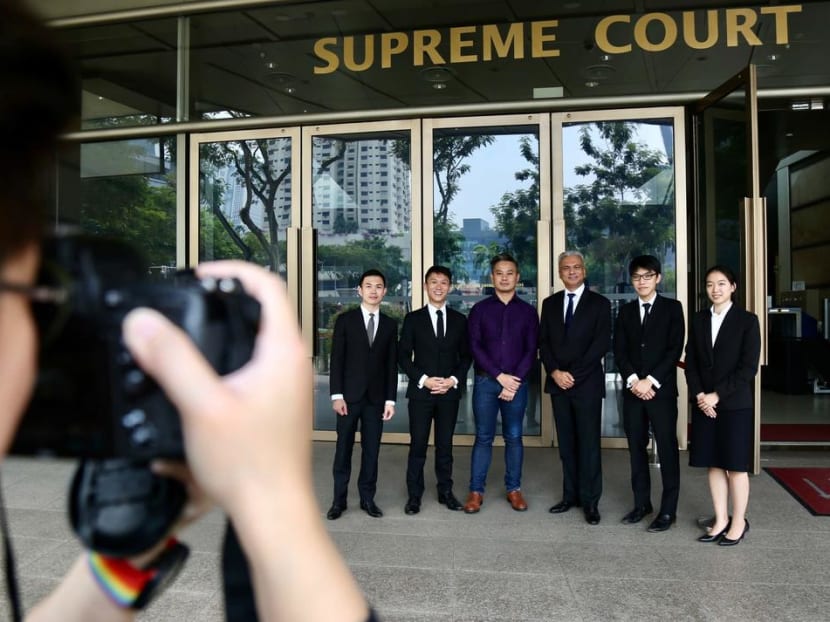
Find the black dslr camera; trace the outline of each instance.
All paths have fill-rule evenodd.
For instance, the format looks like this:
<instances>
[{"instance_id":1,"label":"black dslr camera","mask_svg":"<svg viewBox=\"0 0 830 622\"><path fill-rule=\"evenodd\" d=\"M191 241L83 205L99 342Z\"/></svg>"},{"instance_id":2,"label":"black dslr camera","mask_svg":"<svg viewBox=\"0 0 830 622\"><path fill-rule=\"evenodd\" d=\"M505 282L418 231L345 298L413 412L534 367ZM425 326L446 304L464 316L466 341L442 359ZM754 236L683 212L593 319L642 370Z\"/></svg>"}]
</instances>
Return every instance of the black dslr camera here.
<instances>
[{"instance_id":1,"label":"black dslr camera","mask_svg":"<svg viewBox=\"0 0 830 622\"><path fill-rule=\"evenodd\" d=\"M30 407L24 417L11 451L18 454L47 454L96 458L121 458L144 461L159 457L182 458L184 452L180 421L176 411L156 383L137 366L123 343L121 326L124 316L135 307L152 307L183 329L220 375L232 372L250 360L259 322L259 304L244 292L238 280L199 279L190 271L180 272L167 281L151 280L146 262L139 251L123 242L64 231L48 238L44 244L40 286L62 293L58 303L32 305L42 338L38 377ZM181 382L187 382L187 369L182 369Z\"/></svg>"}]
</instances>

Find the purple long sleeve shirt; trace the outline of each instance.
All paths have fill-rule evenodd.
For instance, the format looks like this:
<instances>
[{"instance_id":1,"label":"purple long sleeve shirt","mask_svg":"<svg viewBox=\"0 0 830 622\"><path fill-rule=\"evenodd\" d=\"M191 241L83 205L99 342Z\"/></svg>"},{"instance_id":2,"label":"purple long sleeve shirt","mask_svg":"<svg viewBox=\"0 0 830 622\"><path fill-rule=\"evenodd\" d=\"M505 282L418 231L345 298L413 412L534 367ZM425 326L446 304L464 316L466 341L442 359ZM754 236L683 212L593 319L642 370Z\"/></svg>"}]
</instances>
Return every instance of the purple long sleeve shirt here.
<instances>
[{"instance_id":1,"label":"purple long sleeve shirt","mask_svg":"<svg viewBox=\"0 0 830 622\"><path fill-rule=\"evenodd\" d=\"M503 303L495 294L473 305L468 318L468 329L472 354L476 373L483 373L495 378L501 373L511 374L525 380L530 372L537 357L537 352L539 325L536 309L531 305L515 295L507 304Z\"/></svg>"}]
</instances>

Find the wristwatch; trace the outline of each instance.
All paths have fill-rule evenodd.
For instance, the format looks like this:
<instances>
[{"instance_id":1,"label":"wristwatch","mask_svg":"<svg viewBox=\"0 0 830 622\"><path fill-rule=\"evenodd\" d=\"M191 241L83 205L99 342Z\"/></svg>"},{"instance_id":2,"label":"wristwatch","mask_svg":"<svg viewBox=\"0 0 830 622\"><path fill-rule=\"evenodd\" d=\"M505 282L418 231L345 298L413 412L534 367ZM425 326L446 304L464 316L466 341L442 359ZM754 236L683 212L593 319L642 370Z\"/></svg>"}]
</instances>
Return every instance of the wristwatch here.
<instances>
[{"instance_id":1,"label":"wristwatch","mask_svg":"<svg viewBox=\"0 0 830 622\"><path fill-rule=\"evenodd\" d=\"M94 578L108 596L120 607L139 610L145 607L170 584L174 581L183 567L189 555L189 548L174 538L169 538L163 551L153 560L141 568L135 566L126 559L109 557L93 551L89 553L89 565Z\"/></svg>"}]
</instances>

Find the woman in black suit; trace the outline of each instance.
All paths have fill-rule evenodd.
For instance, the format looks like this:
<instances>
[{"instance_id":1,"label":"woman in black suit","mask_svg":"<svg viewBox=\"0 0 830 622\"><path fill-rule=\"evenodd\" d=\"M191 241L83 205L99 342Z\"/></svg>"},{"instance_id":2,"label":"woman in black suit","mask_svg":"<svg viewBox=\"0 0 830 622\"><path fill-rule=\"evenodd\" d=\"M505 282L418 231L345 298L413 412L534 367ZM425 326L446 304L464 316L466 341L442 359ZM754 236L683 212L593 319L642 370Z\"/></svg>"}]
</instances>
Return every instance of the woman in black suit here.
<instances>
[{"instance_id":1,"label":"woman in black suit","mask_svg":"<svg viewBox=\"0 0 830 622\"><path fill-rule=\"evenodd\" d=\"M692 417L690 466L708 467L708 480L715 513L714 523L706 534L697 539L701 542L715 542L722 546L737 545L750 529L745 517L749 494L749 477L753 431L753 381L757 372L760 353L760 330L757 316L732 304L732 296L736 289L736 277L728 267L718 265L708 269L705 279L707 295L712 304L711 308L696 313L691 320L687 345L685 373L690 395L695 397ZM728 504L731 496L732 518L728 515Z\"/></svg>"}]
</instances>

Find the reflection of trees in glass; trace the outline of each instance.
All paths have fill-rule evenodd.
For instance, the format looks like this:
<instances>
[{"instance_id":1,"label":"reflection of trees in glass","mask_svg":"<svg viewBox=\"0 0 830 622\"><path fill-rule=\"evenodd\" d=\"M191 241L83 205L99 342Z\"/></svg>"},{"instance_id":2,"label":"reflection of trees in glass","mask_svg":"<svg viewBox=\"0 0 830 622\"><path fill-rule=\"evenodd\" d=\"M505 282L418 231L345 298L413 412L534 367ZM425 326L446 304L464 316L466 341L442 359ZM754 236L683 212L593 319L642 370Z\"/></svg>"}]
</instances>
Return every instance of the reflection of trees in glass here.
<instances>
[{"instance_id":1,"label":"reflection of trees in glass","mask_svg":"<svg viewBox=\"0 0 830 622\"><path fill-rule=\"evenodd\" d=\"M279 241L279 218L277 212L277 193L290 174L290 161L283 163L287 152L290 157L290 142L286 139L256 139L204 144L200 150L200 184L203 189L212 184L214 188L224 189L224 182L218 178L207 180L205 175L216 174L221 168L230 167L234 178L245 188L244 200L238 214L240 220L244 227L232 223L222 209L221 193L215 192L213 197L203 197L202 207L208 209L213 218L206 220L203 212L202 235L212 233L216 250L216 238L226 238L218 243L218 248L227 248L228 241L238 248L244 259L258 261L273 271L280 270L283 256ZM254 221L251 211L256 202L262 207L265 222L263 228ZM218 223L222 229L209 228L205 225ZM223 258L227 256L214 253L214 258Z\"/></svg>"},{"instance_id":2,"label":"reflection of trees in glass","mask_svg":"<svg viewBox=\"0 0 830 622\"><path fill-rule=\"evenodd\" d=\"M662 152L651 149L644 143L636 140L636 122L600 122L583 125L579 130L580 147L592 161L575 167L574 172L589 182L565 189L564 208L568 247L585 252L589 276L596 275L595 282L613 284L627 281L627 264L631 257L648 252L662 258L674 249L674 182L671 165Z\"/></svg>"},{"instance_id":3,"label":"reflection of trees in glass","mask_svg":"<svg viewBox=\"0 0 830 622\"><path fill-rule=\"evenodd\" d=\"M516 172L514 177L519 181L531 181L530 187L503 194L499 204L492 207L491 211L495 217L495 228L505 241L503 248L491 244L491 254L505 251L510 253L518 260L522 282L526 285L535 286L537 275L537 246L536 235L540 201L538 139L533 145L529 136L522 136L519 141L521 155L529 163L529 167Z\"/></svg>"},{"instance_id":4,"label":"reflection of trees in glass","mask_svg":"<svg viewBox=\"0 0 830 622\"><path fill-rule=\"evenodd\" d=\"M318 265L323 270L330 272L338 279L338 288L357 288L359 276L367 269L376 268L386 276L387 288L392 293L396 287L409 278L410 270L410 262L404 261L401 247L387 244L385 237L373 236L365 239L349 241L341 245L319 245L317 252Z\"/></svg>"},{"instance_id":5,"label":"reflection of trees in glass","mask_svg":"<svg viewBox=\"0 0 830 622\"><path fill-rule=\"evenodd\" d=\"M175 181L166 177L162 185L151 184L147 177L136 175L83 179L81 184L80 224L84 230L95 235L114 236L133 243L140 248L148 260L151 267L176 266L176 200Z\"/></svg>"}]
</instances>

